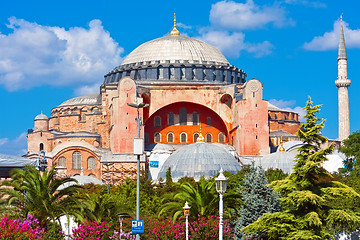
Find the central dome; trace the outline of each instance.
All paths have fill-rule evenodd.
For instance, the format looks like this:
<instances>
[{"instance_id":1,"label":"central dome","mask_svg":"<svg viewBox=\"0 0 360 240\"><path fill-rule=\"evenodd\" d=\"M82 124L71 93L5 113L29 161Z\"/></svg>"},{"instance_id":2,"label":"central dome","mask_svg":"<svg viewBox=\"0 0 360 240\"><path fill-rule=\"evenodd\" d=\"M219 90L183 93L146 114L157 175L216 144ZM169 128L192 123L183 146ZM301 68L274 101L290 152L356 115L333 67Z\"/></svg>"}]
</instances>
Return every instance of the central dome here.
<instances>
[{"instance_id":1,"label":"central dome","mask_svg":"<svg viewBox=\"0 0 360 240\"><path fill-rule=\"evenodd\" d=\"M202 41L192 38L185 36L177 35L179 36L167 36L152 40L143 44L138 47L127 56L121 65L144 62L154 62L159 61L161 62L170 61L170 63L175 63L175 61L188 61L191 63L205 64L211 62L218 65L229 65L229 63L222 53L214 47Z\"/></svg>"},{"instance_id":2,"label":"central dome","mask_svg":"<svg viewBox=\"0 0 360 240\"><path fill-rule=\"evenodd\" d=\"M177 35L171 35L155 39L151 41L144 43L131 52L124 60L121 65L115 68L105 76L104 84L116 84L124 77L129 77L136 81L141 81L141 84L193 84L194 81L197 84L222 84L245 83L246 79L246 74L240 69L230 64L221 52L213 46L202 41L185 36Z\"/></svg>"}]
</instances>

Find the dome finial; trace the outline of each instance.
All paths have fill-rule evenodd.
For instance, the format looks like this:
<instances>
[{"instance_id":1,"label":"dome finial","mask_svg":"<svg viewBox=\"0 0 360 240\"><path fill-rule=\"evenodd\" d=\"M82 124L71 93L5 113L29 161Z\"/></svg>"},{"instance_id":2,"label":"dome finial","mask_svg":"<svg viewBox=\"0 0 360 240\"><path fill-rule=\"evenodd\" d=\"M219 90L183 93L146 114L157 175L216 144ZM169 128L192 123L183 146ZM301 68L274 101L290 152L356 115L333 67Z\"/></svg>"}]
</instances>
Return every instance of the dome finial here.
<instances>
[{"instance_id":1,"label":"dome finial","mask_svg":"<svg viewBox=\"0 0 360 240\"><path fill-rule=\"evenodd\" d=\"M283 145L283 139L281 134L280 141L280 146L279 151L285 151L285 149Z\"/></svg>"},{"instance_id":2,"label":"dome finial","mask_svg":"<svg viewBox=\"0 0 360 240\"><path fill-rule=\"evenodd\" d=\"M202 134L201 123L200 124L200 133L196 141L196 143L203 142L205 142L205 139Z\"/></svg>"},{"instance_id":3,"label":"dome finial","mask_svg":"<svg viewBox=\"0 0 360 240\"><path fill-rule=\"evenodd\" d=\"M170 35L173 36L181 35L179 34L181 33L177 30L176 25L176 15L174 12L174 25L173 30L172 30Z\"/></svg>"}]
</instances>

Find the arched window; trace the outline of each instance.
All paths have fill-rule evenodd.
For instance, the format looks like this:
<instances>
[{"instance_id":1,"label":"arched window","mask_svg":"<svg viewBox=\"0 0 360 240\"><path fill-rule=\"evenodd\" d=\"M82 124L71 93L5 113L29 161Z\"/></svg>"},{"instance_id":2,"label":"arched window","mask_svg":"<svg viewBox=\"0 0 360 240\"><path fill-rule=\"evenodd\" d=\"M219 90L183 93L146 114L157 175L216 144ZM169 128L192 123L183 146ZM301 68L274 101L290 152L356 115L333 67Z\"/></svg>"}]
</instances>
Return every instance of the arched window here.
<instances>
[{"instance_id":1,"label":"arched window","mask_svg":"<svg viewBox=\"0 0 360 240\"><path fill-rule=\"evenodd\" d=\"M89 157L87 160L87 169L95 169L95 158L93 157Z\"/></svg>"},{"instance_id":2,"label":"arched window","mask_svg":"<svg viewBox=\"0 0 360 240\"><path fill-rule=\"evenodd\" d=\"M180 79L183 79L181 80L185 79L185 67L184 66L180 66L182 67L179 69L181 69L180 73L181 75Z\"/></svg>"},{"instance_id":3,"label":"arched window","mask_svg":"<svg viewBox=\"0 0 360 240\"><path fill-rule=\"evenodd\" d=\"M199 134L198 133L194 133L193 138L193 140L194 144L197 140L199 136Z\"/></svg>"},{"instance_id":4,"label":"arched window","mask_svg":"<svg viewBox=\"0 0 360 240\"><path fill-rule=\"evenodd\" d=\"M174 124L174 113L173 112L169 112L168 115L168 126L173 126Z\"/></svg>"},{"instance_id":5,"label":"arched window","mask_svg":"<svg viewBox=\"0 0 360 240\"><path fill-rule=\"evenodd\" d=\"M161 136L159 132L156 132L154 135L154 142L157 143L161 141Z\"/></svg>"},{"instance_id":6,"label":"arched window","mask_svg":"<svg viewBox=\"0 0 360 240\"><path fill-rule=\"evenodd\" d=\"M180 108L180 125L187 125L187 112L186 108Z\"/></svg>"},{"instance_id":7,"label":"arched window","mask_svg":"<svg viewBox=\"0 0 360 240\"><path fill-rule=\"evenodd\" d=\"M220 143L224 143L225 141L225 134L222 132L220 132L218 136L218 142Z\"/></svg>"},{"instance_id":8,"label":"arched window","mask_svg":"<svg viewBox=\"0 0 360 240\"><path fill-rule=\"evenodd\" d=\"M42 143L40 143L39 147L39 151L43 151L44 149L44 144Z\"/></svg>"},{"instance_id":9,"label":"arched window","mask_svg":"<svg viewBox=\"0 0 360 240\"><path fill-rule=\"evenodd\" d=\"M66 168L66 158L64 157L60 157L58 160L58 165L59 167L63 167Z\"/></svg>"},{"instance_id":10,"label":"arched window","mask_svg":"<svg viewBox=\"0 0 360 240\"><path fill-rule=\"evenodd\" d=\"M74 153L73 151L72 160L72 168L75 169L81 169L81 153L79 151L75 151Z\"/></svg>"},{"instance_id":11,"label":"arched window","mask_svg":"<svg viewBox=\"0 0 360 240\"><path fill-rule=\"evenodd\" d=\"M159 66L158 69L158 79L164 79L164 68L161 66Z\"/></svg>"},{"instance_id":12,"label":"arched window","mask_svg":"<svg viewBox=\"0 0 360 240\"><path fill-rule=\"evenodd\" d=\"M168 132L167 138L167 142L172 143L174 142L174 135L171 131L169 134Z\"/></svg>"},{"instance_id":13,"label":"arched window","mask_svg":"<svg viewBox=\"0 0 360 240\"><path fill-rule=\"evenodd\" d=\"M174 66L171 65L169 69L170 71L170 79L175 79L175 70Z\"/></svg>"},{"instance_id":14,"label":"arched window","mask_svg":"<svg viewBox=\"0 0 360 240\"><path fill-rule=\"evenodd\" d=\"M211 143L212 141L212 135L209 133L207 133L206 136L206 141L207 143Z\"/></svg>"},{"instance_id":15,"label":"arched window","mask_svg":"<svg viewBox=\"0 0 360 240\"><path fill-rule=\"evenodd\" d=\"M211 117L207 117L207 126L211 126Z\"/></svg>"},{"instance_id":16,"label":"arched window","mask_svg":"<svg viewBox=\"0 0 360 240\"><path fill-rule=\"evenodd\" d=\"M154 127L161 127L161 120L160 116L155 116L154 121Z\"/></svg>"},{"instance_id":17,"label":"arched window","mask_svg":"<svg viewBox=\"0 0 360 240\"><path fill-rule=\"evenodd\" d=\"M187 141L187 137L186 133L181 133L180 136L180 142L182 143L186 143Z\"/></svg>"},{"instance_id":18,"label":"arched window","mask_svg":"<svg viewBox=\"0 0 360 240\"><path fill-rule=\"evenodd\" d=\"M193 112L193 125L198 125L199 121L199 118L197 112Z\"/></svg>"},{"instance_id":19,"label":"arched window","mask_svg":"<svg viewBox=\"0 0 360 240\"><path fill-rule=\"evenodd\" d=\"M192 67L192 79L195 80L196 80L196 68L194 67Z\"/></svg>"}]
</instances>

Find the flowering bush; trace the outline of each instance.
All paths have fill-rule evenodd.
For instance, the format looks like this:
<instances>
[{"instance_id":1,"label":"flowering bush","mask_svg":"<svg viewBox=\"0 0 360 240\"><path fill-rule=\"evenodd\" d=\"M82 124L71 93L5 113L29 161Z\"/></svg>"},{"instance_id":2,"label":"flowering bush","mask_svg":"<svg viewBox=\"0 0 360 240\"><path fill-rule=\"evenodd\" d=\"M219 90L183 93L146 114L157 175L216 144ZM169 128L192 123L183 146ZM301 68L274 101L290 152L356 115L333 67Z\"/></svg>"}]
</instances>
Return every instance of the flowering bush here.
<instances>
[{"instance_id":1,"label":"flowering bush","mask_svg":"<svg viewBox=\"0 0 360 240\"><path fill-rule=\"evenodd\" d=\"M73 230L73 235L72 239L75 240L96 240L109 239L109 238L111 234L109 231L109 227L111 226L111 222L110 224L103 222L99 225L96 221L90 222L91 221L86 221L82 223L81 223L79 227Z\"/></svg>"},{"instance_id":2,"label":"flowering bush","mask_svg":"<svg viewBox=\"0 0 360 240\"><path fill-rule=\"evenodd\" d=\"M145 232L141 235L144 239L153 240L181 239L185 239L185 233L186 227L185 220L178 221L172 222L171 220L163 219L157 219L147 216L143 217L145 224ZM213 216L207 217L198 216L195 221L189 221L189 238L191 239L210 240L218 238L219 230L219 219ZM223 235L224 239L230 239L233 237L233 233L229 226L228 222L224 220L224 224Z\"/></svg>"},{"instance_id":3,"label":"flowering bush","mask_svg":"<svg viewBox=\"0 0 360 240\"><path fill-rule=\"evenodd\" d=\"M122 240L126 239L135 240L136 238L135 234L130 233L132 232L127 233L114 231L113 235L109 237L109 239L118 240L122 239Z\"/></svg>"},{"instance_id":4,"label":"flowering bush","mask_svg":"<svg viewBox=\"0 0 360 240\"><path fill-rule=\"evenodd\" d=\"M34 239L39 240L43 239L45 233L43 228L40 227L37 219L35 219L30 215L29 214L27 218L21 219L15 219L17 220L7 218L6 214L1 220L0 223L0 240L32 240Z\"/></svg>"}]
</instances>

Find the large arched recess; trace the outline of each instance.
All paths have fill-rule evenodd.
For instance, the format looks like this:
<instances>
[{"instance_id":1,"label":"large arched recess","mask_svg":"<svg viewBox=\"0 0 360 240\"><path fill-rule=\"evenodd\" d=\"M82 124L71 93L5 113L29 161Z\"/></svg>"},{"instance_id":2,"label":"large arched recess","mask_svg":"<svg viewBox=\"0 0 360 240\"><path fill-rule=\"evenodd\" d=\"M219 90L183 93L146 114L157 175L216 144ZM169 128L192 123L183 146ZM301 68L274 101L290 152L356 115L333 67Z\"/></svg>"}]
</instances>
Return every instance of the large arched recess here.
<instances>
[{"instance_id":1,"label":"large arched recess","mask_svg":"<svg viewBox=\"0 0 360 240\"><path fill-rule=\"evenodd\" d=\"M148 118L145 123L145 143L150 144L154 143L154 137L155 133L160 133L161 139L159 143L170 144L190 144L194 142L194 134L200 132L200 124L201 122L202 135L205 137L209 132L212 136L212 142L219 142L219 134L221 133L225 134L224 143L229 143L229 132L224 122L220 116L210 108L199 104L188 102L178 102L170 104L159 109ZM187 125L180 125L180 108L185 108L187 113ZM174 113L174 125L169 124L168 120L168 116L170 112ZM193 113L195 112L199 115L199 120L197 125L193 125ZM174 142L167 142L167 136L170 132L174 134ZM185 132L187 136L187 142L180 142L180 135ZM153 121L160 116L161 122L160 126L156 126L155 121ZM208 125L208 118L211 118L211 125Z\"/></svg>"}]
</instances>

